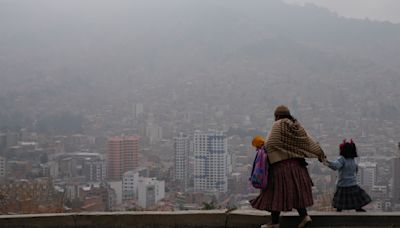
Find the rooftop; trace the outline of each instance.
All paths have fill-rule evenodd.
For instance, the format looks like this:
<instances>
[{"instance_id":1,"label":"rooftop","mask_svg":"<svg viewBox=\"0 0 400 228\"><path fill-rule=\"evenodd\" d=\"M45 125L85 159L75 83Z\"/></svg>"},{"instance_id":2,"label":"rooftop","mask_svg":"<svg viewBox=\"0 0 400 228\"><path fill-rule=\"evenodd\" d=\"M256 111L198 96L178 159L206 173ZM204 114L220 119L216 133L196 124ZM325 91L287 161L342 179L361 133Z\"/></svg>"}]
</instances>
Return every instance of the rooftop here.
<instances>
[{"instance_id":1,"label":"rooftop","mask_svg":"<svg viewBox=\"0 0 400 228\"><path fill-rule=\"evenodd\" d=\"M171 227L178 228L190 228L194 227L217 228L227 227L231 228L250 227L259 227L270 220L269 214L265 212L250 210L243 210L228 212L221 210L211 210L209 211L188 211L166 212L152 211L154 212L114 212L80 213L48 214L12 215L0 215L0 223L2 228L14 228L19 227L32 228L43 228L58 227L62 228L83 227L87 228L96 227L102 228L105 227L156 228L167 228ZM334 212L312 212L313 224L309 227L379 227L400 227L400 212L373 213L369 212L365 213L347 212L338 213ZM290 212L283 215L281 223L281 227L297 227L299 219L296 213Z\"/></svg>"}]
</instances>

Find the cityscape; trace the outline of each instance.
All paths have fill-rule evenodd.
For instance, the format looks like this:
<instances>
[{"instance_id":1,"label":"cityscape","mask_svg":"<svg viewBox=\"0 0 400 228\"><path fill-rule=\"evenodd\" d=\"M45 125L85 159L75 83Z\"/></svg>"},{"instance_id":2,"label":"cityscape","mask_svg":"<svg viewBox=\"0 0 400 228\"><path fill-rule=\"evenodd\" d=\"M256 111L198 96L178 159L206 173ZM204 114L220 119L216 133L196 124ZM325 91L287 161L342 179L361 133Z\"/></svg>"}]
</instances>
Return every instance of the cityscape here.
<instances>
[{"instance_id":1,"label":"cityscape","mask_svg":"<svg viewBox=\"0 0 400 228\"><path fill-rule=\"evenodd\" d=\"M30 0L26 6L0 3L0 31L8 31L0 39L0 214L22 214L114 211L170 211L224 209L251 209L249 201L259 195L259 190L252 187L249 179L256 151L251 142L255 135L267 136L274 121L274 110L277 105L287 105L293 115L320 145L330 161L339 157L339 144L345 139L353 139L359 149L357 182L373 199L364 209L374 212L400 211L400 70L399 56L400 25L395 23L343 18L325 9L313 5L293 6L277 0L242 7L238 2L227 7L220 3L199 3L195 6L184 5L189 11L180 11L180 1L153 10L154 18L131 3L110 7L105 3L99 3L94 14L89 6L77 9L78 18L63 19L63 12L71 13L76 3L72 1L62 10L49 3L49 15L27 14L31 21L16 21L16 31L1 17L14 19L13 14L1 9L1 4L13 9L38 6ZM309 211L334 211L331 205L338 173L331 170L316 159L306 159L313 184L314 205ZM283 20L285 13L303 18ZM320 28L306 14L325 25ZM31 37L32 27L42 31ZM151 6L144 4L143 10Z\"/></svg>"},{"instance_id":2,"label":"cityscape","mask_svg":"<svg viewBox=\"0 0 400 228\"><path fill-rule=\"evenodd\" d=\"M89 134L45 135L23 129L16 131L8 131L0 134L2 154L0 168L2 182L0 186L2 213L27 213L101 211L157 210L167 211L211 208L249 208L248 200L257 196L259 190L252 188L248 180L255 151L251 146L252 134L263 130L251 127L252 123L244 117L244 121L237 123L237 129L192 130L198 126L193 126L170 133L166 132L168 121L160 122L153 120L154 114L144 112L144 104L135 104L133 111L133 123L149 117L142 129L128 128L121 130L120 134L114 134L108 137L97 137ZM399 210L400 182L396 176L400 168L400 142L395 149L389 146L379 156L375 155L375 145L368 143L373 136L364 141L362 135L355 135L359 146L360 155L359 162L358 183L366 189L373 198L373 203L367 207L370 211L392 211ZM330 201L334 190L337 173L330 170L316 160L308 160L308 168L314 183L315 210L331 211ZM336 158L336 144L330 145L329 141L334 133L327 133L326 137L317 137L330 159ZM323 135L324 124L320 124L315 128L309 128L313 135ZM248 129L241 134L238 129ZM378 134L375 138L388 137ZM186 116L188 124L193 121ZM92 125L99 125L100 120ZM213 126L220 126L217 121Z\"/></svg>"}]
</instances>

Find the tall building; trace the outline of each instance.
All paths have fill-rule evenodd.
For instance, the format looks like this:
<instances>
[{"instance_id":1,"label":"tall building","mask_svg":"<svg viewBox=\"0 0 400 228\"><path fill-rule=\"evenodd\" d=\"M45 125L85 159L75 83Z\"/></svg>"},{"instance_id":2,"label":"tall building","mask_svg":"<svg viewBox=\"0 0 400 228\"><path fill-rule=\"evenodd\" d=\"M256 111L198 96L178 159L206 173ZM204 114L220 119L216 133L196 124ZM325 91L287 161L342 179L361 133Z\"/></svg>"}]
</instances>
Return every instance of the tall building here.
<instances>
[{"instance_id":1,"label":"tall building","mask_svg":"<svg viewBox=\"0 0 400 228\"><path fill-rule=\"evenodd\" d=\"M393 185L392 194L395 201L400 202L400 178L397 176L400 175L400 143L399 141L398 148L398 152L397 156L393 159Z\"/></svg>"},{"instance_id":2,"label":"tall building","mask_svg":"<svg viewBox=\"0 0 400 228\"><path fill-rule=\"evenodd\" d=\"M4 152L2 150L6 148L7 142L6 138L7 140L6 134L2 133L0 133L0 153Z\"/></svg>"},{"instance_id":3,"label":"tall building","mask_svg":"<svg viewBox=\"0 0 400 228\"><path fill-rule=\"evenodd\" d=\"M0 157L0 180L4 179L6 176L6 159L4 157Z\"/></svg>"},{"instance_id":4,"label":"tall building","mask_svg":"<svg viewBox=\"0 0 400 228\"><path fill-rule=\"evenodd\" d=\"M133 170L138 167L139 140L139 136L122 136L118 137L113 137L108 140L107 157L107 164L108 180L122 180L122 176L125 172Z\"/></svg>"},{"instance_id":5,"label":"tall building","mask_svg":"<svg viewBox=\"0 0 400 228\"><path fill-rule=\"evenodd\" d=\"M162 140L162 127L154 123L147 123L146 128L146 136L151 144L154 143L158 142L158 141Z\"/></svg>"},{"instance_id":6,"label":"tall building","mask_svg":"<svg viewBox=\"0 0 400 228\"><path fill-rule=\"evenodd\" d=\"M189 136L185 135L181 132L178 136L174 138L175 161L175 167L174 176L175 180L179 182L183 185L182 187L186 189L188 185L188 180L189 162L188 157L189 159L190 145L190 140Z\"/></svg>"},{"instance_id":7,"label":"tall building","mask_svg":"<svg viewBox=\"0 0 400 228\"><path fill-rule=\"evenodd\" d=\"M133 109L133 113L135 118L138 118L144 114L144 108L142 103L136 103L135 105L134 103Z\"/></svg>"},{"instance_id":8,"label":"tall building","mask_svg":"<svg viewBox=\"0 0 400 228\"><path fill-rule=\"evenodd\" d=\"M123 174L122 187L122 199L123 201L136 199L134 198L137 197L137 193L139 178L139 172L137 171L128 171Z\"/></svg>"},{"instance_id":9,"label":"tall building","mask_svg":"<svg viewBox=\"0 0 400 228\"><path fill-rule=\"evenodd\" d=\"M6 147L8 148L14 146L16 146L18 144L19 138L19 134L10 132L9 131L6 135Z\"/></svg>"},{"instance_id":10,"label":"tall building","mask_svg":"<svg viewBox=\"0 0 400 228\"><path fill-rule=\"evenodd\" d=\"M156 178L140 178L138 184L138 204L143 208L148 208L155 205L156 203L165 197L165 182L156 180Z\"/></svg>"},{"instance_id":11,"label":"tall building","mask_svg":"<svg viewBox=\"0 0 400 228\"><path fill-rule=\"evenodd\" d=\"M376 184L377 164L373 162L360 162L358 166L359 168L357 176L358 182L358 184L368 188L371 189Z\"/></svg>"},{"instance_id":12,"label":"tall building","mask_svg":"<svg viewBox=\"0 0 400 228\"><path fill-rule=\"evenodd\" d=\"M85 163L90 160L94 161L101 160L102 156L101 155L97 153L79 152L75 152L73 153L67 153L57 156L58 162L58 167L59 167L55 174L53 171L54 176L56 174L60 176L60 178L66 179L77 178L79 179L88 176L86 171L87 165L86 167Z\"/></svg>"},{"instance_id":13,"label":"tall building","mask_svg":"<svg viewBox=\"0 0 400 228\"><path fill-rule=\"evenodd\" d=\"M55 161L51 161L44 164L40 164L41 171L41 175L45 177L50 177L56 179L58 178L59 174L59 163Z\"/></svg>"},{"instance_id":14,"label":"tall building","mask_svg":"<svg viewBox=\"0 0 400 228\"><path fill-rule=\"evenodd\" d=\"M105 160L101 159L90 158L86 158L84 164L84 175L86 179L86 181L91 182L101 182L105 180L107 176L106 175L106 164Z\"/></svg>"},{"instance_id":15,"label":"tall building","mask_svg":"<svg viewBox=\"0 0 400 228\"><path fill-rule=\"evenodd\" d=\"M213 131L206 132L195 131L193 140L194 148L194 154L195 158L194 163L194 190L198 192L227 192L228 172L228 161L227 140L223 132Z\"/></svg>"}]
</instances>

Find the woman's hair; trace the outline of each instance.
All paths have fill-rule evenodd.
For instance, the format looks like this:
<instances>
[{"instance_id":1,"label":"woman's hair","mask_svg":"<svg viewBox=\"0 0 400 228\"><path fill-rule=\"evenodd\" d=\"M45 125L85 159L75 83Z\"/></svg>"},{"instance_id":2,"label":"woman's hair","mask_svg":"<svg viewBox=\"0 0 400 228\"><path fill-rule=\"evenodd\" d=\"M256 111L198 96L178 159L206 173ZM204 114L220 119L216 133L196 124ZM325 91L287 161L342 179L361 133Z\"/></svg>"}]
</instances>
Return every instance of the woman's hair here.
<instances>
[{"instance_id":1,"label":"woman's hair","mask_svg":"<svg viewBox=\"0 0 400 228\"><path fill-rule=\"evenodd\" d=\"M343 140L343 143L339 145L340 149L340 155L344 157L345 158L353 158L358 157L357 153L357 149L355 144L351 138L350 142L348 142L345 140Z\"/></svg>"},{"instance_id":2,"label":"woman's hair","mask_svg":"<svg viewBox=\"0 0 400 228\"><path fill-rule=\"evenodd\" d=\"M297 120L291 115L275 115L275 119L278 120L287 118L288 119L292 120L293 122Z\"/></svg>"}]
</instances>

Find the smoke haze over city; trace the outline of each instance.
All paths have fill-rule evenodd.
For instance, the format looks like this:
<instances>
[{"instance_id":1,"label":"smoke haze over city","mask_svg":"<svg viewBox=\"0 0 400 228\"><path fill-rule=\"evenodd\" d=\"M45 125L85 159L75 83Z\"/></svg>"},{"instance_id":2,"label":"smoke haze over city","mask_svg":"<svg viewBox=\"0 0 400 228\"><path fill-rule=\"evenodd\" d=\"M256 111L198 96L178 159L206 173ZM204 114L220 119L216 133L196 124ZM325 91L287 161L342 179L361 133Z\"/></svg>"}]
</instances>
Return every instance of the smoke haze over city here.
<instances>
[{"instance_id":1,"label":"smoke haze over city","mask_svg":"<svg viewBox=\"0 0 400 228\"><path fill-rule=\"evenodd\" d=\"M397 1L356 1L244 0L135 0L131 1L85 0L0 0L0 197L0 214L78 211L155 210L183 210L209 208L247 208L246 201L259 191L250 188L248 181L254 156L251 140L256 134L266 136L274 121L274 111L277 105L285 104L313 138L318 141L328 158L335 159L339 154L338 146L344 138L354 139L358 146L359 164L365 175L359 177L359 184L365 187L374 200L369 211L400 210L400 183L394 176L399 175L400 107L400 19L398 12L400 5ZM310 159L308 168L314 182L315 210L330 210L329 198L335 189L335 174L317 161ZM26 200L29 207L19 206L15 189L19 182L27 186L50 186L35 202ZM204 156L203 145L212 145L207 149L224 155L209 158L209 163L199 165ZM208 174L204 167L217 167L212 178L197 182L200 177Z\"/></svg>"},{"instance_id":2,"label":"smoke haze over city","mask_svg":"<svg viewBox=\"0 0 400 228\"><path fill-rule=\"evenodd\" d=\"M371 0L354 0L350 1L342 0L285 0L285 2L295 4L314 4L328 9L339 14L340 16L352 18L366 19L382 21L389 21L393 23L400 23L400 17L397 12L400 7L399 1L393 0L383 0L379 1Z\"/></svg>"}]
</instances>

